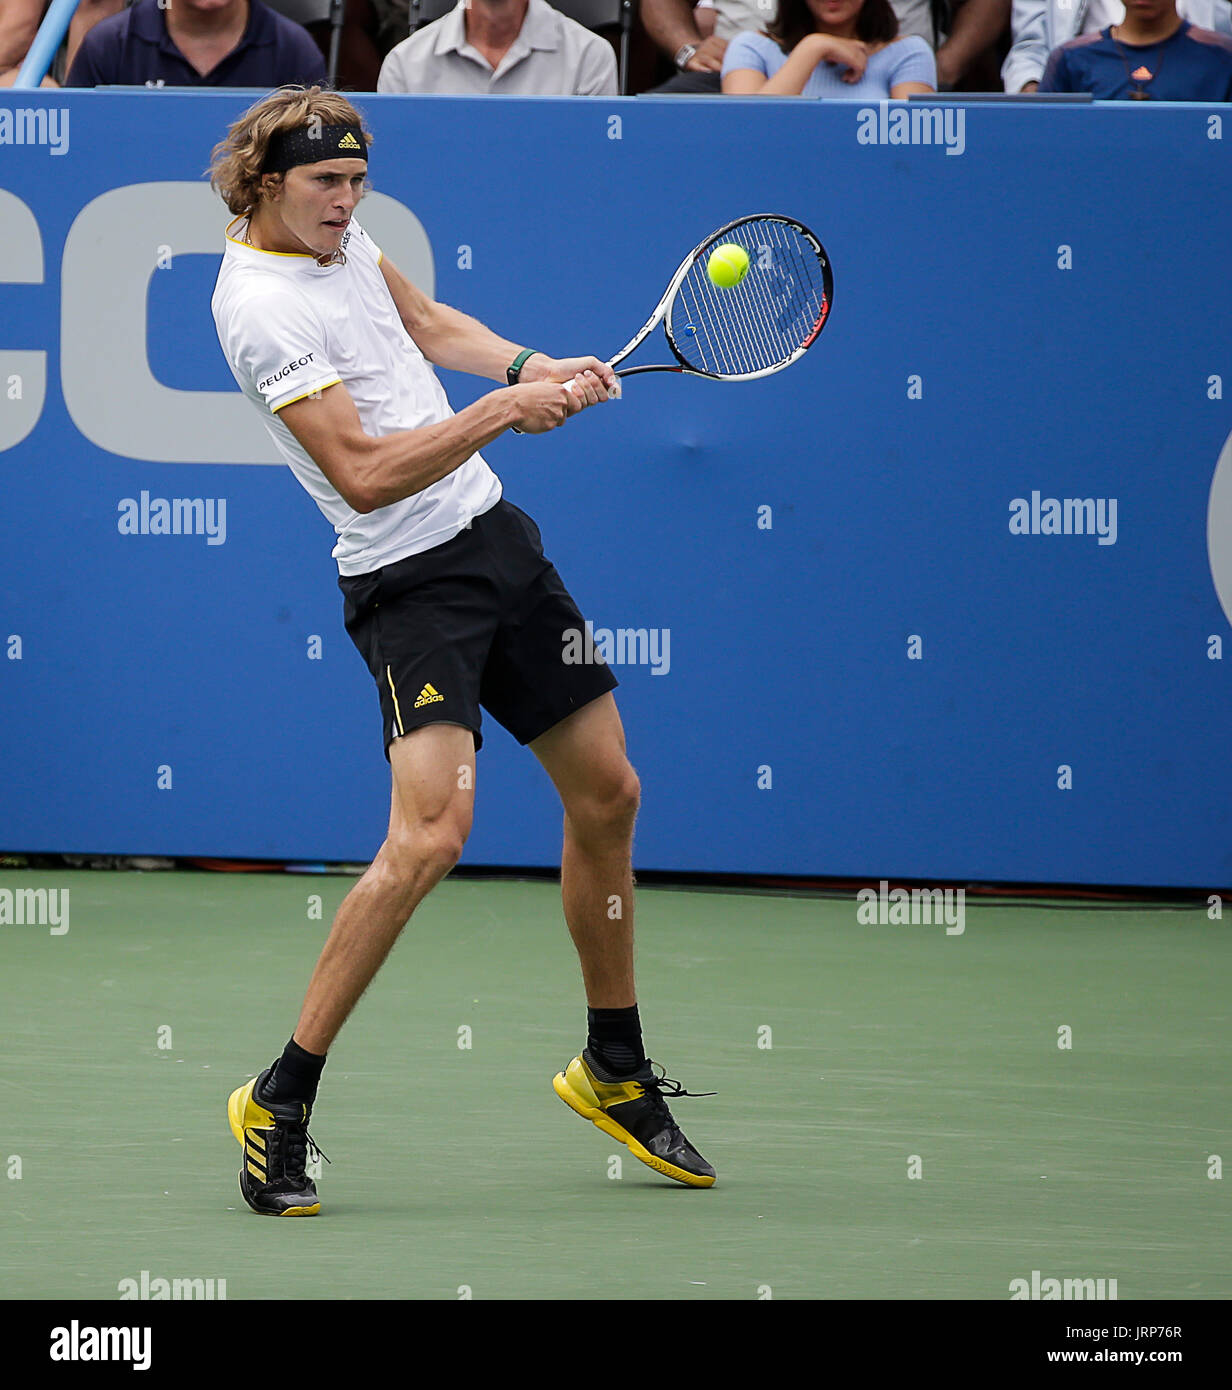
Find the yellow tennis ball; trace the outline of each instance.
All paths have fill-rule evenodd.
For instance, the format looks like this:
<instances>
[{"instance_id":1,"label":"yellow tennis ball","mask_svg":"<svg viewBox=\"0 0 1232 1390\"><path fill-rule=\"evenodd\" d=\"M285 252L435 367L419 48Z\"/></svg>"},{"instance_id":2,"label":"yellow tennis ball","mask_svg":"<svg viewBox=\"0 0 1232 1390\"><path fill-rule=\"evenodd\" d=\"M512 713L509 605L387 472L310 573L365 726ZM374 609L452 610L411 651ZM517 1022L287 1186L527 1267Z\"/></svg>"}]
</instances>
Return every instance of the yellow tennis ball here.
<instances>
[{"instance_id":1,"label":"yellow tennis ball","mask_svg":"<svg viewBox=\"0 0 1232 1390\"><path fill-rule=\"evenodd\" d=\"M732 288L741 282L748 271L750 262L747 251L736 243L725 243L716 248L709 258L707 267L709 277L714 284L721 288Z\"/></svg>"}]
</instances>

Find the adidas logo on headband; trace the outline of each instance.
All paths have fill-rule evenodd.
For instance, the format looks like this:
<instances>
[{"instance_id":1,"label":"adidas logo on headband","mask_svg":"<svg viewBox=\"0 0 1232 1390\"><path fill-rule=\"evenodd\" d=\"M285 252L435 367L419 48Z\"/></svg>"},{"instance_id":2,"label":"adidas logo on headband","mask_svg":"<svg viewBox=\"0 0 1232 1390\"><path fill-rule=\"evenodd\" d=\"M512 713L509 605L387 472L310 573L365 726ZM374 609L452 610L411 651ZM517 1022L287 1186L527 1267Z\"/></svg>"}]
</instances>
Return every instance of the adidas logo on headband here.
<instances>
[{"instance_id":1,"label":"adidas logo on headband","mask_svg":"<svg viewBox=\"0 0 1232 1390\"><path fill-rule=\"evenodd\" d=\"M362 130L358 125L341 124L316 127L303 127L277 133L271 139L262 168L263 173L283 172L298 165L315 163L341 155L368 160L367 143Z\"/></svg>"}]
</instances>

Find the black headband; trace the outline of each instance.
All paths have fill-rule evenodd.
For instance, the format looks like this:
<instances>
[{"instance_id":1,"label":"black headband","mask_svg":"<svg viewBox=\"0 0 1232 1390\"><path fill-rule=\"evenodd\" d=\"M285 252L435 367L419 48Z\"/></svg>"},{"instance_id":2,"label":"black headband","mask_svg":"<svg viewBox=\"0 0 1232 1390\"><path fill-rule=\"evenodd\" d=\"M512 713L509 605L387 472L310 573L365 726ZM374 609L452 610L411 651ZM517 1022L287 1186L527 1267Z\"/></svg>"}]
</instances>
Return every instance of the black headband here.
<instances>
[{"instance_id":1,"label":"black headband","mask_svg":"<svg viewBox=\"0 0 1232 1390\"><path fill-rule=\"evenodd\" d=\"M368 161L368 145L360 126L345 125L308 126L277 133L271 138L261 173L283 172L295 166L337 158L358 158Z\"/></svg>"}]
</instances>

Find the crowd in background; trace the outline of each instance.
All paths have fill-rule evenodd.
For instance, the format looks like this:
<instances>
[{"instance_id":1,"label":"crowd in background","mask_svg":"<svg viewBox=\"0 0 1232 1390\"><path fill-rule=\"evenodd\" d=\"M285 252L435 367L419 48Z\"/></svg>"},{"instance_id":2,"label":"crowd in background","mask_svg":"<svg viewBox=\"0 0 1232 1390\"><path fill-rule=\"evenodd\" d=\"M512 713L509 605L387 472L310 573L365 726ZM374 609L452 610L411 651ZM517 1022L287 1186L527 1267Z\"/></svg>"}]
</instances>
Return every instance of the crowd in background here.
<instances>
[{"instance_id":1,"label":"crowd in background","mask_svg":"<svg viewBox=\"0 0 1232 1390\"><path fill-rule=\"evenodd\" d=\"M1232 101L1232 0L698 0L637 0L623 88L632 93L894 100L931 92L1086 93L1097 99ZM460 0L453 9L429 0L348 0L338 39L337 86L355 92L612 96L622 91L617 0ZM82 0L45 85L271 87L325 83L331 42L330 0ZM12 84L46 10L48 0L5 0L0 10L0 86ZM426 20L411 33L412 13Z\"/></svg>"}]
</instances>

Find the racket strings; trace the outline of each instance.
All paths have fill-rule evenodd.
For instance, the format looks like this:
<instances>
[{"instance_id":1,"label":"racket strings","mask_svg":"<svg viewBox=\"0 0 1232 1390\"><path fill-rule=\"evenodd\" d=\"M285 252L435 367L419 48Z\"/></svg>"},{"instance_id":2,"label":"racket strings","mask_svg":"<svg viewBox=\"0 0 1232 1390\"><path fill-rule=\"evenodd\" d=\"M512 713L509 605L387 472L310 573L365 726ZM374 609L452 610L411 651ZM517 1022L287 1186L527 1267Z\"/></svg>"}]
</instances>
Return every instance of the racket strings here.
<instances>
[{"instance_id":1,"label":"racket strings","mask_svg":"<svg viewBox=\"0 0 1232 1390\"><path fill-rule=\"evenodd\" d=\"M828 312L825 266L814 244L791 224L771 217L745 221L721 235L723 243L739 244L749 256L749 269L740 284L725 290L711 282L706 265L716 242L708 243L686 274L673 302L667 326L676 347L689 365L718 376L736 376L769 370L793 357L811 342Z\"/></svg>"}]
</instances>

